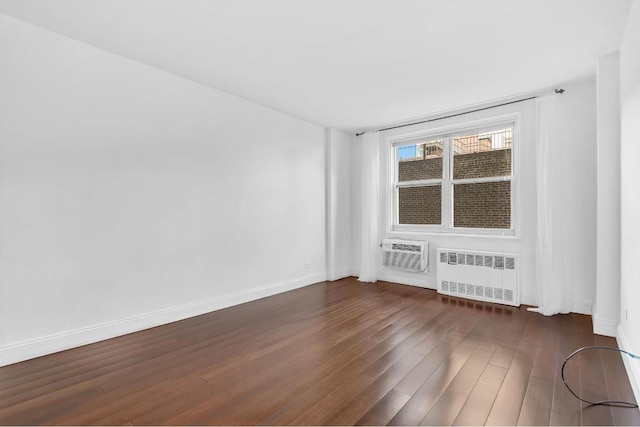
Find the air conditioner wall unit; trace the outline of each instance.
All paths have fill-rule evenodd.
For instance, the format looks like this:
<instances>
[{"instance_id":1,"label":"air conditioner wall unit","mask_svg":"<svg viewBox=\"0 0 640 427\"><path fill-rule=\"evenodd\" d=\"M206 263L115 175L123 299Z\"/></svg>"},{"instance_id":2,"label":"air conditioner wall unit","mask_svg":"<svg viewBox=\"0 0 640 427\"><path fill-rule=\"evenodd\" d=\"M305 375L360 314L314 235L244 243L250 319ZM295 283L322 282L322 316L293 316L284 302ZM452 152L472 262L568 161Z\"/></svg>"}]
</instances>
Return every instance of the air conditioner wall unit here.
<instances>
[{"instance_id":1,"label":"air conditioner wall unit","mask_svg":"<svg viewBox=\"0 0 640 427\"><path fill-rule=\"evenodd\" d=\"M384 239L382 243L382 263L383 267L409 272L426 272L428 269L428 242L399 239Z\"/></svg>"}]
</instances>

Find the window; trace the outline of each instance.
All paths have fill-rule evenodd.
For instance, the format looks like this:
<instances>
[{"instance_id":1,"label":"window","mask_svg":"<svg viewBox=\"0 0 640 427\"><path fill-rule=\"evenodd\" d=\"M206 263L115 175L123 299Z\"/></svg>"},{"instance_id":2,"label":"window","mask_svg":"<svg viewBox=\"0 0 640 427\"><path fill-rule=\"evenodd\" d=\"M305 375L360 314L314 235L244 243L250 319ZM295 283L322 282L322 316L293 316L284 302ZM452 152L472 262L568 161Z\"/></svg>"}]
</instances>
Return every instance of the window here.
<instances>
[{"instance_id":1,"label":"window","mask_svg":"<svg viewBox=\"0 0 640 427\"><path fill-rule=\"evenodd\" d=\"M393 228L402 231L455 231L494 234L513 234L513 189L514 175L513 164L514 122L502 123L469 130L455 130L443 134L392 141L395 170L393 186L395 211Z\"/></svg>"}]
</instances>

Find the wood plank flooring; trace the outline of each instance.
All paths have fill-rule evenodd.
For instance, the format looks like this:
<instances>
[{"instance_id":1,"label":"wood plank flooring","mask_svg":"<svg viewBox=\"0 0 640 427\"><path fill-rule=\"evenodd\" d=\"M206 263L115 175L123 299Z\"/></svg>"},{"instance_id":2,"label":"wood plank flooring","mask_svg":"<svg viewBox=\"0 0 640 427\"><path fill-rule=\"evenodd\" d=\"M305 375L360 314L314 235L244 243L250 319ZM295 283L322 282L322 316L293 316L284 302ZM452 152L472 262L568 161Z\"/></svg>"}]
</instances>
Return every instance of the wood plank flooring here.
<instances>
[{"instance_id":1,"label":"wood plank flooring","mask_svg":"<svg viewBox=\"0 0 640 427\"><path fill-rule=\"evenodd\" d=\"M350 278L334 282L325 282L231 308L71 350L0 368L0 425L442 425L640 425L639 410L585 405L573 398L560 380L560 368L566 356L578 347L593 344L616 346L615 339L592 335L591 317L574 314L546 317L517 308L442 296L430 290L382 282L367 285ZM596 351L573 358L566 368L567 379L586 397L635 401L619 353L610 351Z\"/></svg>"}]
</instances>

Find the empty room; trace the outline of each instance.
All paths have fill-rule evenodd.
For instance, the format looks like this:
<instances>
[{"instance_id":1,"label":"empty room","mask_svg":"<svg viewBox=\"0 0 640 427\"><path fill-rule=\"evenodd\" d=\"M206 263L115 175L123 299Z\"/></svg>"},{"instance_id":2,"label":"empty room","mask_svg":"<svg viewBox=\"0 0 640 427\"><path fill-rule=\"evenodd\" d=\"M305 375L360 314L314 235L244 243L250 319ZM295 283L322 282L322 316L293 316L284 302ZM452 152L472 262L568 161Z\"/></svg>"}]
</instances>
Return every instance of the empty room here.
<instances>
[{"instance_id":1,"label":"empty room","mask_svg":"<svg viewBox=\"0 0 640 427\"><path fill-rule=\"evenodd\" d=\"M640 425L640 197L640 0L0 0L0 425Z\"/></svg>"}]
</instances>

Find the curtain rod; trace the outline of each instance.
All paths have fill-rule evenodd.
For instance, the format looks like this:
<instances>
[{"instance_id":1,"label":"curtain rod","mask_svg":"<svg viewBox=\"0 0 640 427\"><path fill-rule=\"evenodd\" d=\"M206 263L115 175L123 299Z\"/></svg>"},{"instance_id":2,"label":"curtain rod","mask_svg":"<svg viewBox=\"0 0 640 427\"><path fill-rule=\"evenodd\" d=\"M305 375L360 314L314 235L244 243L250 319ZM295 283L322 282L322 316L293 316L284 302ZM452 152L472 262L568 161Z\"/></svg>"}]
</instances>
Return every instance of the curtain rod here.
<instances>
[{"instance_id":1,"label":"curtain rod","mask_svg":"<svg viewBox=\"0 0 640 427\"><path fill-rule=\"evenodd\" d=\"M378 129L379 132L415 125L420 124L431 122L435 121L459 116L472 113L477 112L508 105L525 101L538 98L539 96L534 96L490 106L476 109L464 112L453 114L446 116L415 122L394 126ZM563 88L553 90L556 94L561 94L565 92ZM356 137L361 136L366 132L355 133Z\"/></svg>"}]
</instances>

